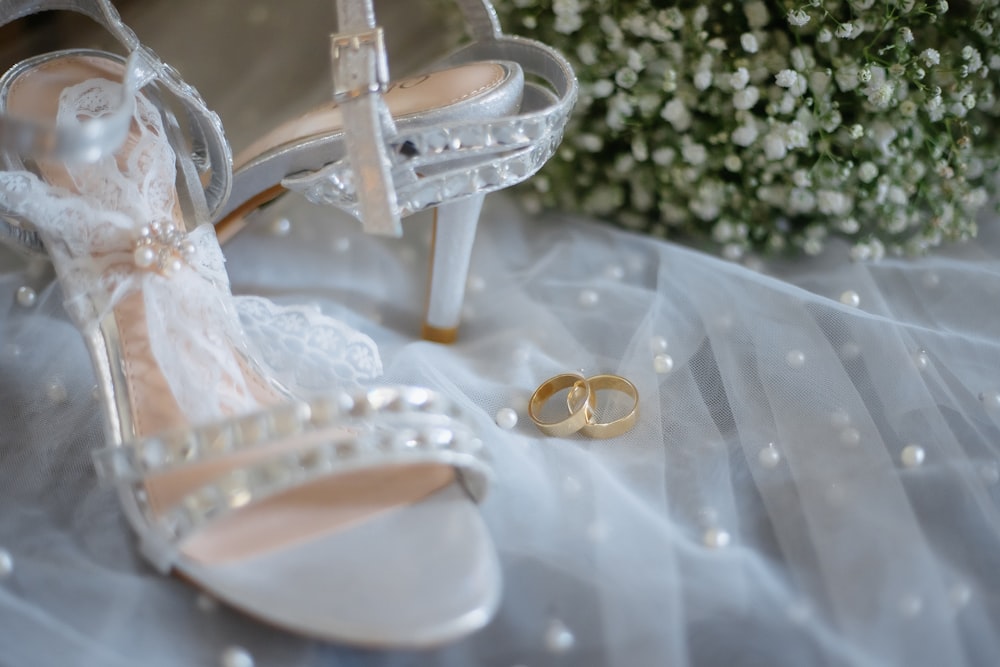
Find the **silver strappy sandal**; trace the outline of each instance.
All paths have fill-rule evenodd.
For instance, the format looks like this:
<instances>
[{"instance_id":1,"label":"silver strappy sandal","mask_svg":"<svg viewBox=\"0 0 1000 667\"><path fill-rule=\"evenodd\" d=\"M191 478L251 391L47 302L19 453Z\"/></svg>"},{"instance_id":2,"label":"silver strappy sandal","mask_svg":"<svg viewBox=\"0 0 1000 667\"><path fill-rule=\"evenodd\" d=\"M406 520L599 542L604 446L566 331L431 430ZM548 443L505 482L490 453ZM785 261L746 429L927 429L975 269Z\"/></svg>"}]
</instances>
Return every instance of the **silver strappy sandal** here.
<instances>
[{"instance_id":1,"label":"silver strappy sandal","mask_svg":"<svg viewBox=\"0 0 1000 667\"><path fill-rule=\"evenodd\" d=\"M558 52L536 41L504 35L489 0L457 0L474 41L441 62L434 71L390 85L381 28L376 27L371 0L337 0L341 32L331 38L333 101L275 129L236 156L233 194L218 216L217 229L223 242L237 232L248 214L288 190L298 191L314 202L338 207L360 219L368 233L401 236L400 218L427 208L435 208L435 227L430 284L422 334L428 341L453 342L457 333L475 231L484 195L528 179L554 154L577 95L577 84L570 65Z\"/></svg>"},{"instance_id":2,"label":"silver strappy sandal","mask_svg":"<svg viewBox=\"0 0 1000 667\"><path fill-rule=\"evenodd\" d=\"M228 150L219 123L194 90L140 44L106 0L8 0L0 3L0 22L53 8L82 12L110 29L129 53L127 60L101 51L75 50L47 54L16 65L0 81L0 214L11 242L50 255L59 277L69 313L81 330L94 363L108 429L108 445L94 455L98 473L115 486L144 556L160 571L175 573L236 609L289 630L320 638L381 647L425 646L450 641L486 624L497 608L501 586L496 552L474 502L484 494L491 475L484 449L463 414L437 393L412 386L313 394L315 388L369 381L381 370L374 344L363 335L309 310L279 308L262 299L232 296L211 222L224 208L231 181ZM280 318L285 337L290 319L327 344L279 354L258 355L245 320L267 333L269 323ZM336 374L303 377L281 372L297 362L311 369L336 368Z\"/></svg>"}]
</instances>

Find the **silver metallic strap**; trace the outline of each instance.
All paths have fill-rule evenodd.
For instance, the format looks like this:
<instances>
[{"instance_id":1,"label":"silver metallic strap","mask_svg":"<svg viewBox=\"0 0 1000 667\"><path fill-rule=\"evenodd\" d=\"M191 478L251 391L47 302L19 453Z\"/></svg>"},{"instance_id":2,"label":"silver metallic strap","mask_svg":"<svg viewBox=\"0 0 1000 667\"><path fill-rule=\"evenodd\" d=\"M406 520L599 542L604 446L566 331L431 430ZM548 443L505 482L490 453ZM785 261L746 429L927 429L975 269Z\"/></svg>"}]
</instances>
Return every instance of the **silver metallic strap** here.
<instances>
[{"instance_id":1,"label":"silver metallic strap","mask_svg":"<svg viewBox=\"0 0 1000 667\"><path fill-rule=\"evenodd\" d=\"M175 552L174 544L207 523L248 505L320 479L386 466L439 464L453 467L470 496L478 502L485 494L491 474L487 454L456 406L437 393L420 387L382 387L356 394L337 393L305 401L288 403L235 419L175 431L128 444L104 448L93 455L99 477L134 491L136 502L148 521L157 528L157 536L146 534L144 548L159 567L167 568ZM242 451L251 452L285 442L293 446L225 474L182 498L176 505L157 513L150 507L141 481L148 475L173 470Z\"/></svg>"},{"instance_id":2,"label":"silver metallic strap","mask_svg":"<svg viewBox=\"0 0 1000 667\"><path fill-rule=\"evenodd\" d=\"M389 81L386 52L381 29L375 26L374 11L371 0L338 0L336 4L340 33L331 36L331 61L333 80L334 100L340 104L346 126L352 130L345 135L347 156L357 175L360 215L365 231L372 234L401 237L402 230L388 157L384 148L385 139L395 135L395 126L382 98Z\"/></svg>"},{"instance_id":3,"label":"silver metallic strap","mask_svg":"<svg viewBox=\"0 0 1000 667\"><path fill-rule=\"evenodd\" d=\"M225 203L231 189L231 152L217 115L209 110L195 89L184 82L173 68L163 63L152 50L142 46L133 31L124 24L109 0L0 0L0 25L43 11L66 10L84 14L105 27L130 54L127 61L122 102L112 113L80 123L74 130L0 113L0 150L35 158L50 157L66 161L93 161L116 150L125 141L131 122L135 96L138 90L154 81L178 101L189 127L193 142L189 148L195 164L202 173L211 172L204 198L209 212L213 214Z\"/></svg>"}]
</instances>

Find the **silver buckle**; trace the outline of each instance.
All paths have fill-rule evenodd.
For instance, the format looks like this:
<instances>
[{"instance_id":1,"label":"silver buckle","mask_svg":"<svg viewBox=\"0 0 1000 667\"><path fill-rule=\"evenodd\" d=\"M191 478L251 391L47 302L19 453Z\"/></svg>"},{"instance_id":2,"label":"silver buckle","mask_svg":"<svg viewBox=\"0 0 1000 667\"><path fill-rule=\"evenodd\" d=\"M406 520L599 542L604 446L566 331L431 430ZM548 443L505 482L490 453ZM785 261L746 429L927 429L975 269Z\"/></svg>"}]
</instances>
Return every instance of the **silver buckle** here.
<instances>
[{"instance_id":1,"label":"silver buckle","mask_svg":"<svg viewBox=\"0 0 1000 667\"><path fill-rule=\"evenodd\" d=\"M382 28L377 27L364 32L335 34L331 35L331 56L334 88L333 100L340 103L365 95L385 92L389 84L388 64Z\"/></svg>"}]
</instances>

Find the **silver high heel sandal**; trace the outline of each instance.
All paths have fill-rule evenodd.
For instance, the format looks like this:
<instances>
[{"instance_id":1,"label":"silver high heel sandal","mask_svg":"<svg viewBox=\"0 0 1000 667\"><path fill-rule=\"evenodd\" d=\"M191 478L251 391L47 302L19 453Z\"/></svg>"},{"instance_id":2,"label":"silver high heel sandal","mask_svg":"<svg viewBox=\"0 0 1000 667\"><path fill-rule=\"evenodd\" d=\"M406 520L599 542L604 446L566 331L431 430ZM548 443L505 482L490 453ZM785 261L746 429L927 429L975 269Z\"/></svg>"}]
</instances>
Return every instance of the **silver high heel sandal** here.
<instances>
[{"instance_id":1,"label":"silver high heel sandal","mask_svg":"<svg viewBox=\"0 0 1000 667\"><path fill-rule=\"evenodd\" d=\"M174 573L244 613L304 635L379 647L419 647L451 641L486 624L499 604L500 578L496 552L474 502L483 495L491 475L482 445L459 410L433 391L412 386L315 393L318 388L368 381L381 370L373 342L357 332L306 309L282 309L260 298L232 297L210 218L223 208L230 181L228 152L218 120L189 86L140 44L106 0L10 0L0 3L0 24L45 9L74 9L103 24L130 52L128 60L96 50L61 51L26 60L0 78L0 211L11 241L49 253L60 279L68 311L84 335L102 394L109 442L93 456L99 475L114 485L144 555L159 571ZM274 341L294 335L290 322L327 344L284 351ZM331 369L331 373L303 376L297 363L307 370ZM255 345L250 331L263 331L264 346Z\"/></svg>"},{"instance_id":2,"label":"silver high heel sandal","mask_svg":"<svg viewBox=\"0 0 1000 667\"><path fill-rule=\"evenodd\" d=\"M484 195L530 178L556 150L578 90L571 66L558 52L539 42L504 35L489 0L457 0L475 41L443 60L434 71L390 85L381 28L376 27L371 0L337 0L341 34L332 35L333 101L273 130L236 156L233 194L217 217L217 230L223 243L240 229L249 213L288 190L300 192L313 202L335 206L361 219L367 233L401 236L400 218L430 207L436 210L428 298L423 327L424 339L452 343L457 333L475 231Z\"/></svg>"}]
</instances>

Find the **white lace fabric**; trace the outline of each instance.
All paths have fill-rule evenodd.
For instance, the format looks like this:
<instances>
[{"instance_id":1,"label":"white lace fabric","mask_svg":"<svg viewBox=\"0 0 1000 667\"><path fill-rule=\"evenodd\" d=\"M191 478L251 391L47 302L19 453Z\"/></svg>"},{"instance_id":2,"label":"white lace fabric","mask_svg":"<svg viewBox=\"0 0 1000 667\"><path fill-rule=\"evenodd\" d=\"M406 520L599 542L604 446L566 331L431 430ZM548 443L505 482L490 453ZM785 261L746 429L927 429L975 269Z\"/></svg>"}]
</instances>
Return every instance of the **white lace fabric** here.
<instances>
[{"instance_id":1,"label":"white lace fabric","mask_svg":"<svg viewBox=\"0 0 1000 667\"><path fill-rule=\"evenodd\" d=\"M379 376L381 366L376 346L367 336L320 313L297 307L280 307L258 297L232 297L220 248L210 225L201 224L186 236L192 251L169 273L137 265L135 250L144 228L177 224L176 157L167 139L158 110L140 94L135 109L132 135L124 149L93 164L64 166L72 189L55 186L28 172L0 172L0 196L6 213L37 227L60 276L68 312L83 331L93 330L129 295L141 293L152 355L181 411L191 423L200 423L262 408L249 386L241 360L247 360L293 393L308 393L358 385ZM121 84L95 78L62 91L57 122L66 128L109 112L120 99Z\"/></svg>"}]
</instances>

